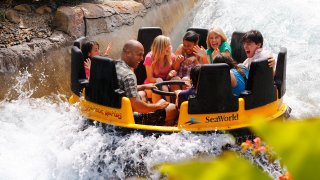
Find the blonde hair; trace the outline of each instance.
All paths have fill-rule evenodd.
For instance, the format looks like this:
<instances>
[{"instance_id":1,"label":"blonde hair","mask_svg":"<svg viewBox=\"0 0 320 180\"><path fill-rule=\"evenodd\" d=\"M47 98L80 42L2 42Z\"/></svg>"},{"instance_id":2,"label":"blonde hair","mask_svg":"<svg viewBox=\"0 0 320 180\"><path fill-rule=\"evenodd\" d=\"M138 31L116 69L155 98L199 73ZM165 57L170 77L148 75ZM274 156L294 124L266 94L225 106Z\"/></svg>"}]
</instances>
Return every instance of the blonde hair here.
<instances>
[{"instance_id":1,"label":"blonde hair","mask_svg":"<svg viewBox=\"0 0 320 180\"><path fill-rule=\"evenodd\" d=\"M212 48L209 41L209 35L213 33L219 35L221 38L221 43L226 42L227 40L227 38L225 34L222 30L222 29L218 27L213 27L215 28L210 29L207 36L207 41L206 39L207 46L208 48Z\"/></svg>"},{"instance_id":2,"label":"blonde hair","mask_svg":"<svg viewBox=\"0 0 320 180\"><path fill-rule=\"evenodd\" d=\"M161 58L164 58L164 66L166 66L168 62L168 64L172 65L171 52L171 50L169 54L170 55L164 55L164 52L167 46L171 46L171 42L169 37L162 35L158 35L154 40L151 47L152 54L151 59L152 57L152 68L154 71L158 71L159 61L160 63Z\"/></svg>"}]
</instances>

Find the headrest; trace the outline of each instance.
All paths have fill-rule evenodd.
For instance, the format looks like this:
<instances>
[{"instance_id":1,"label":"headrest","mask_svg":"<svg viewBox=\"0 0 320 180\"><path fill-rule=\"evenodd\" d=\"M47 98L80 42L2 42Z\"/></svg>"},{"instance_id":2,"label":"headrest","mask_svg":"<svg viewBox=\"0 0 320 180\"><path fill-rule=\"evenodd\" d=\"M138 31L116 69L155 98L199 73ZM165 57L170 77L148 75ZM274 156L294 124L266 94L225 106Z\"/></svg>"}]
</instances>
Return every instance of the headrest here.
<instances>
[{"instance_id":1,"label":"headrest","mask_svg":"<svg viewBox=\"0 0 320 180\"><path fill-rule=\"evenodd\" d=\"M77 48L81 49L82 44L86 38L87 37L82 36L81 37L75 40L73 44L73 45L79 47Z\"/></svg>"},{"instance_id":2,"label":"headrest","mask_svg":"<svg viewBox=\"0 0 320 180\"><path fill-rule=\"evenodd\" d=\"M188 110L190 114L215 113L226 112L234 112L238 110L238 98L233 95L232 92L230 76L230 69L228 65L224 63L217 63L213 64L203 65L201 67L197 88L197 93L195 97L189 99L189 108Z\"/></svg>"},{"instance_id":3,"label":"headrest","mask_svg":"<svg viewBox=\"0 0 320 180\"><path fill-rule=\"evenodd\" d=\"M79 96L80 96L80 93L83 87L81 85L79 81L86 79L84 67L84 62L83 55L81 51L77 46L73 46L71 50L71 88L72 92Z\"/></svg>"},{"instance_id":4,"label":"headrest","mask_svg":"<svg viewBox=\"0 0 320 180\"><path fill-rule=\"evenodd\" d=\"M249 75L247 83L246 88L250 93L251 94L243 98L245 98L245 110L250 109L268 104L276 100L277 96L276 95L276 87L274 86L273 77L273 69L269 67L267 59L260 59L251 63L250 68Z\"/></svg>"},{"instance_id":5,"label":"headrest","mask_svg":"<svg viewBox=\"0 0 320 180\"><path fill-rule=\"evenodd\" d=\"M90 101L94 102L98 104L107 106L111 107L120 108L121 106L121 96L116 92L118 89L118 84L116 71L115 66L115 62L112 60L104 57L98 56L96 56L92 58L91 64L89 84L87 88L86 89L86 98Z\"/></svg>"},{"instance_id":6,"label":"headrest","mask_svg":"<svg viewBox=\"0 0 320 180\"><path fill-rule=\"evenodd\" d=\"M243 37L245 33L243 32L239 32L235 31L237 32L233 32L231 40L232 55L233 59L237 61L238 63L242 63L247 57L245 51L243 47L243 43L242 38Z\"/></svg>"},{"instance_id":7,"label":"headrest","mask_svg":"<svg viewBox=\"0 0 320 180\"><path fill-rule=\"evenodd\" d=\"M141 27L139 30L137 39L144 47L144 59L146 55L151 49L151 46L153 42L153 41L158 35L162 35L162 30L159 28L161 27ZM137 79L137 83L138 85L143 84L147 76L146 73L145 66L143 65L144 61L141 61L138 66L134 71L136 75Z\"/></svg>"},{"instance_id":8,"label":"headrest","mask_svg":"<svg viewBox=\"0 0 320 180\"><path fill-rule=\"evenodd\" d=\"M284 48L281 48L279 53L278 55L276 69L276 73L274 79L276 85L278 90L278 98L280 98L285 94L286 90L286 73L287 55L287 49L283 47Z\"/></svg>"},{"instance_id":9,"label":"headrest","mask_svg":"<svg viewBox=\"0 0 320 180\"><path fill-rule=\"evenodd\" d=\"M207 48L207 44L206 41L208 33L208 29L202 28L198 28L190 27L192 28L188 28L187 31L191 31L190 30L194 31L201 36L199 37L199 41L198 45L201 47L202 45L205 49Z\"/></svg>"}]
</instances>

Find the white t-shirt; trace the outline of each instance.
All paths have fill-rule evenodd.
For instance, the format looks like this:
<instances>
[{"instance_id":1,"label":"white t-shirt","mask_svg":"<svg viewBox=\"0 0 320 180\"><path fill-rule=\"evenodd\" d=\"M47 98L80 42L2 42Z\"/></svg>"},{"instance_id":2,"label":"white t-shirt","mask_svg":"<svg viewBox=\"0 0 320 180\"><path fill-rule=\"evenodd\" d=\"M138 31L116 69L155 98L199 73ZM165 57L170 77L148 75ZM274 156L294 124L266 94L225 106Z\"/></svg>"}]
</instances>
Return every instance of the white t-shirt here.
<instances>
[{"instance_id":1,"label":"white t-shirt","mask_svg":"<svg viewBox=\"0 0 320 180\"><path fill-rule=\"evenodd\" d=\"M272 53L268 51L263 49L264 48L260 48L256 50L254 56L251 58L247 58L243 63L243 65L249 69L250 69L250 67L251 63L259 59L271 57L269 56L272 56Z\"/></svg>"}]
</instances>

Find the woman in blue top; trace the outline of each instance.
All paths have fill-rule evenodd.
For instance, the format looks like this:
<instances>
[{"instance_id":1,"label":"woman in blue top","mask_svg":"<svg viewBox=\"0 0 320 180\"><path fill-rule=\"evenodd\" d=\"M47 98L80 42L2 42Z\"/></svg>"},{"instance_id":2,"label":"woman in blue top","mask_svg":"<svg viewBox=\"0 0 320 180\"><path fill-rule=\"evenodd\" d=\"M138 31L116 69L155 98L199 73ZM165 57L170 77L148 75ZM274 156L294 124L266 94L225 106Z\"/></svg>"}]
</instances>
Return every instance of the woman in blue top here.
<instances>
[{"instance_id":1,"label":"woman in blue top","mask_svg":"<svg viewBox=\"0 0 320 180\"><path fill-rule=\"evenodd\" d=\"M241 64L237 64L231 57L224 54L219 54L221 55L217 55L214 59L214 63L225 63L229 65L230 69L231 84L232 88L232 93L237 96L239 96L241 92L245 90L246 83L248 76L249 71L248 70L245 66Z\"/></svg>"},{"instance_id":2,"label":"woman in blue top","mask_svg":"<svg viewBox=\"0 0 320 180\"><path fill-rule=\"evenodd\" d=\"M228 56L232 57L232 52L230 44L227 42L227 38L221 28L217 27L210 29L208 33L206 43L207 41L207 50L205 50L202 46L201 48L198 46L194 47L195 54L203 58L204 57L206 57L209 61L210 59L210 63L213 63L213 59L218 55L220 54L224 54Z\"/></svg>"}]
</instances>

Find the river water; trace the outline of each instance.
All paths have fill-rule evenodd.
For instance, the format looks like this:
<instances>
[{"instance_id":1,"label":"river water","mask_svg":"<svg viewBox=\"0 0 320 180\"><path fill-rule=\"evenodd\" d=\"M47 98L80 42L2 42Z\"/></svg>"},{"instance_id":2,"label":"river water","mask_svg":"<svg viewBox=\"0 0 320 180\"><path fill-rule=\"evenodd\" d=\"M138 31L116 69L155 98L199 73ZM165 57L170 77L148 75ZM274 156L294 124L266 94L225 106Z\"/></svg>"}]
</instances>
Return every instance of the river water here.
<instances>
[{"instance_id":1,"label":"river water","mask_svg":"<svg viewBox=\"0 0 320 180\"><path fill-rule=\"evenodd\" d=\"M33 95L37 90L37 86L31 85L30 80L33 76L39 77L38 86L47 79L47 75L41 71L36 74L31 74L27 71L23 71L13 79L15 83L5 95L9 98L0 101L0 179L99 179L122 178L141 175L156 178L160 176L152 169L155 164L169 161L174 162L193 158L220 155L223 146L235 143L228 135L216 134L192 134L188 132L148 136L136 132L131 134L120 135L110 127L107 132L100 126L86 126L76 107L70 105L67 101L67 94L52 92L42 97L34 97ZM252 29L257 29L261 31L265 40L264 47L274 53L275 57L281 47L287 47L288 51L287 78L287 91L284 99L293 110L291 115L295 118L300 118L320 116L320 96L318 92L320 88L320 52L320 39L318 34L320 30L320 14L316 12L320 5L320 1L310 0L303 1L297 0L288 1L280 0L263 1L235 0L224 1L218 0L204 0L178 24L176 30L171 35L173 42L178 42L185 28L189 26L208 28L215 26L222 27L229 38L233 31L246 31ZM279 171L269 167L263 167L267 172L275 178L279 175ZM15 98L10 98L13 93Z\"/></svg>"}]
</instances>

